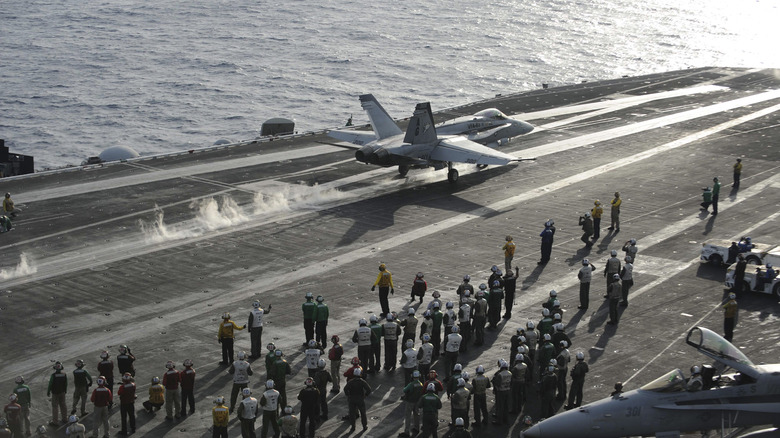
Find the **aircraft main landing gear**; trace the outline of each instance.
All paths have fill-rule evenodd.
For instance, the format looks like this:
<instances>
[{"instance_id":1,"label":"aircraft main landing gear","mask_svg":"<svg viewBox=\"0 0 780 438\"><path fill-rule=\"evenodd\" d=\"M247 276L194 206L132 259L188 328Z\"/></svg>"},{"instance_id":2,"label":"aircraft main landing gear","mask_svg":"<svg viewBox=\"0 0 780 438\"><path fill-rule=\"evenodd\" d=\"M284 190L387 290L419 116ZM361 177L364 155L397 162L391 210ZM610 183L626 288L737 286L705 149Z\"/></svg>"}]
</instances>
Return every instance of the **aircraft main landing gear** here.
<instances>
[{"instance_id":1,"label":"aircraft main landing gear","mask_svg":"<svg viewBox=\"0 0 780 438\"><path fill-rule=\"evenodd\" d=\"M459 175L458 171L452 167L452 163L448 161L448 182L453 183L457 182Z\"/></svg>"},{"instance_id":2,"label":"aircraft main landing gear","mask_svg":"<svg viewBox=\"0 0 780 438\"><path fill-rule=\"evenodd\" d=\"M399 165L398 170L399 173L401 177L405 177L410 169L410 166L406 165Z\"/></svg>"}]
</instances>

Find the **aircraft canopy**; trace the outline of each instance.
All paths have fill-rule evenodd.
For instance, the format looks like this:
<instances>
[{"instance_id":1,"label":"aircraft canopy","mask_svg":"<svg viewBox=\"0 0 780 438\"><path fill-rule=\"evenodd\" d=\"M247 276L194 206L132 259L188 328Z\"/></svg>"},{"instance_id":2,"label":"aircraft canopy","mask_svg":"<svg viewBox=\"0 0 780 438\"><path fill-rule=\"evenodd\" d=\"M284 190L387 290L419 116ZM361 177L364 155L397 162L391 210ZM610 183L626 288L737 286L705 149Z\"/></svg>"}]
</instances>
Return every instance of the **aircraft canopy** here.
<instances>
[{"instance_id":1,"label":"aircraft canopy","mask_svg":"<svg viewBox=\"0 0 780 438\"><path fill-rule=\"evenodd\" d=\"M494 108L489 108L491 109L486 109L481 111L474 114L475 117L483 117L495 120L508 120L507 116L499 110Z\"/></svg>"},{"instance_id":2,"label":"aircraft canopy","mask_svg":"<svg viewBox=\"0 0 780 438\"><path fill-rule=\"evenodd\" d=\"M736 347L719 335L709 329L701 327L695 327L688 333L686 341L688 344L701 351L706 352L718 359L725 359L733 362L751 367L755 367L751 360Z\"/></svg>"}]
</instances>

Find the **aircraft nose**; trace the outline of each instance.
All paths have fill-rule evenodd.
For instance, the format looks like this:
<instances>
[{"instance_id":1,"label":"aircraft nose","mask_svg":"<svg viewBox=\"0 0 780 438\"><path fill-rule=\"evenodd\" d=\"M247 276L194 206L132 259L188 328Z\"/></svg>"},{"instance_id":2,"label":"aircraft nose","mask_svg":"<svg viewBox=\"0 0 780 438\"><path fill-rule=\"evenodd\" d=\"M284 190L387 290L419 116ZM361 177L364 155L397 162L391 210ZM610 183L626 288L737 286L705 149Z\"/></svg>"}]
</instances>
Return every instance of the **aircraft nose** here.
<instances>
[{"instance_id":1,"label":"aircraft nose","mask_svg":"<svg viewBox=\"0 0 780 438\"><path fill-rule=\"evenodd\" d=\"M526 122L522 121L518 121L520 125L522 133L522 134L526 134L534 130L534 126Z\"/></svg>"},{"instance_id":2,"label":"aircraft nose","mask_svg":"<svg viewBox=\"0 0 780 438\"><path fill-rule=\"evenodd\" d=\"M541 438L541 429L539 424L537 424L522 432L521 437L524 438Z\"/></svg>"}]
</instances>

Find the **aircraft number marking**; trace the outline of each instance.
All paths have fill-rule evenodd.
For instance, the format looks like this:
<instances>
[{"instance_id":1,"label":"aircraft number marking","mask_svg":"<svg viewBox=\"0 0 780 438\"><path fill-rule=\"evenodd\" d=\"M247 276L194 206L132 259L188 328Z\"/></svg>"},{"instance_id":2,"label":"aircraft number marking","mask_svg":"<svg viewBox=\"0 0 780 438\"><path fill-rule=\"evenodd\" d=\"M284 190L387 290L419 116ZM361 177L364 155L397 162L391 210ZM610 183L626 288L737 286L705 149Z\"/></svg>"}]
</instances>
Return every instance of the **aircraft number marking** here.
<instances>
[{"instance_id":1,"label":"aircraft number marking","mask_svg":"<svg viewBox=\"0 0 780 438\"><path fill-rule=\"evenodd\" d=\"M420 159L425 160L429 160L430 157L429 154L422 154L417 157Z\"/></svg>"},{"instance_id":2,"label":"aircraft number marking","mask_svg":"<svg viewBox=\"0 0 780 438\"><path fill-rule=\"evenodd\" d=\"M477 162L477 160L475 159L470 158L465 160L465 162L468 164L476 164Z\"/></svg>"},{"instance_id":3,"label":"aircraft number marking","mask_svg":"<svg viewBox=\"0 0 780 438\"><path fill-rule=\"evenodd\" d=\"M632 417L639 416L641 412L641 407L637 406L633 407L630 407L626 409L626 417Z\"/></svg>"}]
</instances>

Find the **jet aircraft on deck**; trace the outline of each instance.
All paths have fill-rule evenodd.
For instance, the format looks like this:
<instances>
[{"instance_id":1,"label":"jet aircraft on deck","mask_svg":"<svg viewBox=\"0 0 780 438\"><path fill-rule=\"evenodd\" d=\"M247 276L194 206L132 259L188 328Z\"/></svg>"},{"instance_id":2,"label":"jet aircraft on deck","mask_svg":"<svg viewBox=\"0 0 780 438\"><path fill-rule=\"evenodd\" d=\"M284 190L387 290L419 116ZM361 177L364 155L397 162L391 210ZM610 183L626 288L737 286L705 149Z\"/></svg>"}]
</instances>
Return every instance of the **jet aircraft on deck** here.
<instances>
[{"instance_id":1,"label":"jet aircraft on deck","mask_svg":"<svg viewBox=\"0 0 780 438\"><path fill-rule=\"evenodd\" d=\"M370 94L360 96L362 107L367 111L374 133L346 130L333 130L327 134L332 137L359 146L356 156L357 161L386 167L398 166L400 175L405 176L410 169L433 167L437 169L448 168L448 181L455 182L458 178L458 171L453 168L453 163L468 163L483 167L489 165L505 165L511 162L527 160L495 150L497 146L505 144L513 137L525 134L534 129L532 125L522 121L511 119L496 109L483 110L471 116L460 117L434 126L430 103L418 103L405 134L374 97Z\"/></svg>"},{"instance_id":2,"label":"jet aircraft on deck","mask_svg":"<svg viewBox=\"0 0 780 438\"><path fill-rule=\"evenodd\" d=\"M675 369L640 388L555 415L542 421L522 433L524 438L606 438L633 436L679 437L681 433L718 430L724 436L727 429L732 437L749 427L780 424L780 364L757 365L752 363L739 349L711 330L701 327L693 327L688 334L685 342L716 362L712 366L706 365L701 368L702 386L690 385L680 369ZM723 374L728 368L735 372Z\"/></svg>"}]
</instances>

